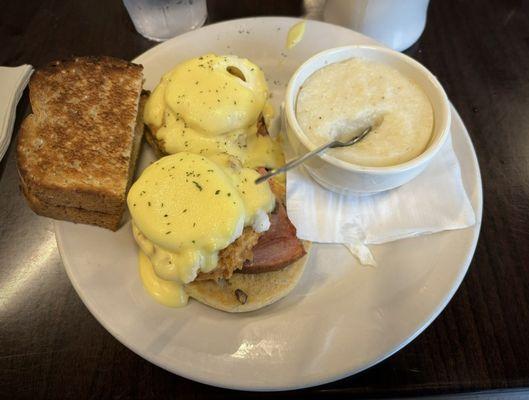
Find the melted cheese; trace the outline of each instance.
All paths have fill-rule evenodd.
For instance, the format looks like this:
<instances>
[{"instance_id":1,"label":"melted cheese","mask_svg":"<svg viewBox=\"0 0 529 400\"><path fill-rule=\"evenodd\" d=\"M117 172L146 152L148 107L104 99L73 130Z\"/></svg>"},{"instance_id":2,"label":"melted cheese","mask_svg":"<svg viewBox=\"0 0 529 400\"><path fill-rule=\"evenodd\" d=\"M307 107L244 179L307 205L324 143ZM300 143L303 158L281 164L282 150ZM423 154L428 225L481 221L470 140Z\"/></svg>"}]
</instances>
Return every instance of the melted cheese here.
<instances>
[{"instance_id":1,"label":"melted cheese","mask_svg":"<svg viewBox=\"0 0 529 400\"><path fill-rule=\"evenodd\" d=\"M245 226L254 226L254 230L261 231L268 229L269 223L267 215L275 206L275 198L268 185L257 185L253 182L260 175L254 170L241 167L238 161L227 155L217 157L217 163L202 156L189 153L178 153L159 160L148 167L130 189L127 201L133 220L133 234L140 248L150 260L155 275L165 281L172 281L181 286L194 280L199 272L209 272L217 266L219 251L225 248L240 236ZM149 293L158 289L161 284L153 283L147 268L143 268L142 279Z\"/></svg>"},{"instance_id":2,"label":"melted cheese","mask_svg":"<svg viewBox=\"0 0 529 400\"><path fill-rule=\"evenodd\" d=\"M268 90L263 72L255 65L249 61L235 56L218 56L209 54L180 63L173 70L166 73L147 101L144 113L144 119L163 146L166 153L172 154L184 151L204 155L210 155L224 152L236 157L246 166L251 167L264 166L272 168L281 165L284 161L278 145L271 137L262 137L258 146L253 146L257 132L257 122L262 114L269 120L271 107L266 105Z\"/></svg>"},{"instance_id":3,"label":"melted cheese","mask_svg":"<svg viewBox=\"0 0 529 400\"><path fill-rule=\"evenodd\" d=\"M290 49L296 46L302 39L304 35L306 26L306 22L302 20L302 22L297 23L291 27L287 35L286 48Z\"/></svg>"}]
</instances>

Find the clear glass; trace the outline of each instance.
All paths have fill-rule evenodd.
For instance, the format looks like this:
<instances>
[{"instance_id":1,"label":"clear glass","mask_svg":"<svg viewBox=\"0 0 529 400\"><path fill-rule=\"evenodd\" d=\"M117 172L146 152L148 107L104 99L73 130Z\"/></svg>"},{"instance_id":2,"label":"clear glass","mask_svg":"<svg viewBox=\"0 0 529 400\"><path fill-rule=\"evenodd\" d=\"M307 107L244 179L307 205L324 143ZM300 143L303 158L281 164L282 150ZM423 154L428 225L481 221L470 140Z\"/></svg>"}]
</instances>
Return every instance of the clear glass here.
<instances>
[{"instance_id":1,"label":"clear glass","mask_svg":"<svg viewBox=\"0 0 529 400\"><path fill-rule=\"evenodd\" d=\"M207 13L206 0L123 0L125 6L132 20L137 31L146 38L157 41L164 41L185 32L201 27L204 23L207 17Z\"/></svg>"},{"instance_id":2,"label":"clear glass","mask_svg":"<svg viewBox=\"0 0 529 400\"><path fill-rule=\"evenodd\" d=\"M324 11L324 21L336 24L350 28L373 38L398 51L402 51L413 45L420 37L425 27L429 0L408 0L404 1L394 0L327 0Z\"/></svg>"}]
</instances>

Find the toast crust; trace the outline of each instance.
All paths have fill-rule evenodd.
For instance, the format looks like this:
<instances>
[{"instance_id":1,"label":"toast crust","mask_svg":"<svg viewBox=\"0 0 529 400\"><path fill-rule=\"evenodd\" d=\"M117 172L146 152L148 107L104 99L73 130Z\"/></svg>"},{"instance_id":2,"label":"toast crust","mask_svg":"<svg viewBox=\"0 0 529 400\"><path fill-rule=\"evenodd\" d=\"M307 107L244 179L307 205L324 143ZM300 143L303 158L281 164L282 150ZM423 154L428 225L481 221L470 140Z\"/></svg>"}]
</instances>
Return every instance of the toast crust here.
<instances>
[{"instance_id":1,"label":"toast crust","mask_svg":"<svg viewBox=\"0 0 529 400\"><path fill-rule=\"evenodd\" d=\"M35 72L30 82L30 100L33 112L22 123L19 134L17 150L17 164L21 180L34 196L51 206L69 207L109 214L122 213L124 209L126 190L130 182L131 169L141 136L142 124L136 125L142 113L137 111L142 83L142 67L125 61L107 57L80 57L62 61L56 61Z\"/></svg>"},{"instance_id":2,"label":"toast crust","mask_svg":"<svg viewBox=\"0 0 529 400\"><path fill-rule=\"evenodd\" d=\"M22 184L21 189L30 207L36 214L54 219L68 221L76 223L95 225L114 231L118 230L121 224L122 214L108 214L94 211L90 211L78 208L51 205L44 202L33 194Z\"/></svg>"}]
</instances>

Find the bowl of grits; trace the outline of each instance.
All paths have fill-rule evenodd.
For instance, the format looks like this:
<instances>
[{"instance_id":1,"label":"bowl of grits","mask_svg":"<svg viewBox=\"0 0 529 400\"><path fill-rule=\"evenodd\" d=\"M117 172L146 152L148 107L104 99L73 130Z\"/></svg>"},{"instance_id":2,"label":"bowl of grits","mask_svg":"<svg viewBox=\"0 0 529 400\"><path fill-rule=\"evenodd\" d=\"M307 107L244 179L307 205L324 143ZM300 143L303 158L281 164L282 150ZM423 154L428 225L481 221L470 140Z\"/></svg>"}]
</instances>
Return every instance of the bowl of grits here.
<instances>
[{"instance_id":1,"label":"bowl of grits","mask_svg":"<svg viewBox=\"0 0 529 400\"><path fill-rule=\"evenodd\" d=\"M322 154L307 161L305 167L309 174L325 188L344 194L367 195L395 188L406 183L421 173L443 145L449 133L450 119L449 101L444 90L434 75L418 62L407 56L389 49L373 46L347 46L327 50L317 54L302 64L292 76L287 88L283 117L284 129L296 153L301 155L321 145L370 127L371 131L363 140L352 146L327 150Z\"/></svg>"}]
</instances>

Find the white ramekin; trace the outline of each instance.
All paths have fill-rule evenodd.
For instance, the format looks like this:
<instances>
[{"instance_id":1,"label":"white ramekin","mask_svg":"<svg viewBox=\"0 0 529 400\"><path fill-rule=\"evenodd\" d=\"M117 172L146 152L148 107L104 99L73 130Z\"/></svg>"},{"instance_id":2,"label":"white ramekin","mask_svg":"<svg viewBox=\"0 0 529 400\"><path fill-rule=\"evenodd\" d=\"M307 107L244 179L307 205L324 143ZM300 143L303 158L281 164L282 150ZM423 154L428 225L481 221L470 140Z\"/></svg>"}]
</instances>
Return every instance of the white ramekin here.
<instances>
[{"instance_id":1,"label":"white ramekin","mask_svg":"<svg viewBox=\"0 0 529 400\"><path fill-rule=\"evenodd\" d=\"M414 159L397 165L384 167L370 167L353 164L324 153L305 162L306 169L317 182L327 189L344 194L367 195L391 189L406 183L421 173L443 145L449 133L450 121L449 101L444 90L436 78L422 65L408 56L383 47L354 45L330 49L317 54L309 59L298 68L289 81L284 102L283 119L284 129L293 148L297 155L301 155L317 147L303 132L297 121L295 111L298 92L306 79L316 71L327 65L353 58L362 58L377 61L393 67L421 87L428 97L432 105L434 116L434 123L432 137L425 151Z\"/></svg>"}]
</instances>

